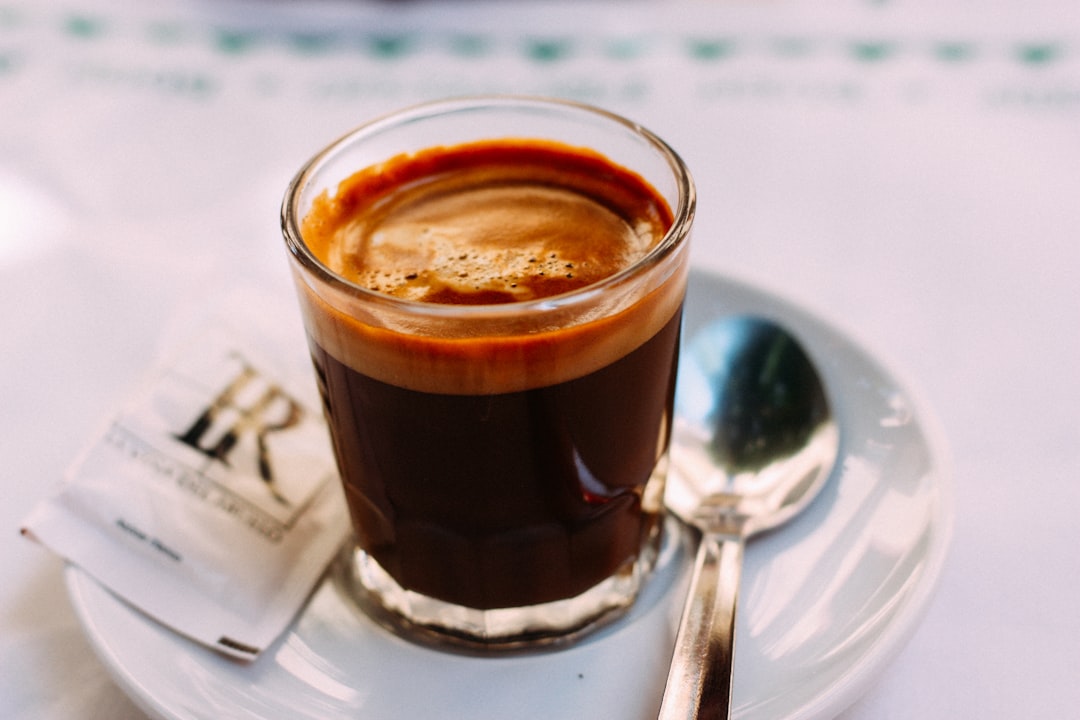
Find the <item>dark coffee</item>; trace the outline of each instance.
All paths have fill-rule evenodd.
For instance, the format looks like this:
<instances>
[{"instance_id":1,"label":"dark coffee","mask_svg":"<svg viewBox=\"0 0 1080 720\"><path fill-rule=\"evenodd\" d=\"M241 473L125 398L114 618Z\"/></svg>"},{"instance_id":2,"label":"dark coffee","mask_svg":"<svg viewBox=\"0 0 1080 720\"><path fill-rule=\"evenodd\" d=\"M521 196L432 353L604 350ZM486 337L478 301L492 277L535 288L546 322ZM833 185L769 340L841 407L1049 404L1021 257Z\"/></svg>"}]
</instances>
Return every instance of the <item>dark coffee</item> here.
<instances>
[{"instance_id":1,"label":"dark coffee","mask_svg":"<svg viewBox=\"0 0 1080 720\"><path fill-rule=\"evenodd\" d=\"M484 610L542 604L574 597L633 564L646 541L658 537L662 475L655 472L667 452L681 313L682 278L644 289L606 291L590 315L566 320L558 314L525 320L500 310L598 283L637 262L661 240L673 220L665 200L637 176L589 152L533 141L499 141L427 151L394 159L348 178L333 197L320 196L303 223L304 241L328 268L360 287L419 305L471 305L479 314L427 324L402 319L372 296L346 312L310 292L301 293L315 363L359 545L403 588L453 604Z\"/></svg>"},{"instance_id":2,"label":"dark coffee","mask_svg":"<svg viewBox=\"0 0 1080 720\"><path fill-rule=\"evenodd\" d=\"M549 386L502 394L462 395L420 392L387 384L355 372L316 346L314 357L330 423L335 429L334 442L359 543L402 587L453 603L483 609L529 605L574 597L609 576L634 557L648 536L658 531L658 508L642 509L642 494L657 462L657 448L666 447L675 374L679 318L677 313L651 340L617 361L585 376Z\"/></svg>"}]
</instances>

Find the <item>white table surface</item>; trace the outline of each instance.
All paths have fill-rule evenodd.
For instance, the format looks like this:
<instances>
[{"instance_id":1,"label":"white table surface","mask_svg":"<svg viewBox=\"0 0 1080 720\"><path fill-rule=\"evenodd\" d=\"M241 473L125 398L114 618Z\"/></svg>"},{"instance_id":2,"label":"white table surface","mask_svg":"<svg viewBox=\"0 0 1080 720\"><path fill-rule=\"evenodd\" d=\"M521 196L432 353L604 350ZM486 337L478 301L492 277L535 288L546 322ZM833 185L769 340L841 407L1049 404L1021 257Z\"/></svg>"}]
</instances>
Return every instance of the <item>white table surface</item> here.
<instances>
[{"instance_id":1,"label":"white table surface","mask_svg":"<svg viewBox=\"0 0 1080 720\"><path fill-rule=\"evenodd\" d=\"M61 561L18 535L19 522L53 490L81 445L155 355L188 306L241 278L290 294L276 212L285 183L301 162L326 141L372 115L425 98L483 90L553 94L590 101L634 117L664 136L685 156L697 177L701 204L694 245L695 264L735 276L799 302L870 348L919 389L941 419L952 455L956 519L949 561L923 623L879 681L841 716L845 720L1076 717L1080 697L1080 252L1080 14L1071 2L854 0L825 2L429 3L175 2L7 0L0 5L0 524L0 715L13 720L135 719L144 717L111 680L82 633L64 586Z\"/></svg>"}]
</instances>

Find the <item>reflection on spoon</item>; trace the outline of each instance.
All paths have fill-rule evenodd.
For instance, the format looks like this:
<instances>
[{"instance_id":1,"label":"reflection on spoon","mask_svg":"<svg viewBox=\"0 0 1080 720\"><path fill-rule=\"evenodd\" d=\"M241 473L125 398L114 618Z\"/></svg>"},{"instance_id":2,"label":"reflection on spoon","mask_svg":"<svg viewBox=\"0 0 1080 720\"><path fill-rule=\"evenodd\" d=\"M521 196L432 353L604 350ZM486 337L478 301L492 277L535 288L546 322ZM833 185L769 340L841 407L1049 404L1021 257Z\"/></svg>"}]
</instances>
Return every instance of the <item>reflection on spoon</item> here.
<instances>
[{"instance_id":1,"label":"reflection on spoon","mask_svg":"<svg viewBox=\"0 0 1080 720\"><path fill-rule=\"evenodd\" d=\"M839 434L818 372L800 344L778 325L762 319L744 316L725 319L707 327L688 342L681 362L666 504L677 517L699 529L702 535L660 712L660 720L730 717L736 600L740 578L744 542L754 534L784 523L809 504L829 477L839 449Z\"/></svg>"}]
</instances>

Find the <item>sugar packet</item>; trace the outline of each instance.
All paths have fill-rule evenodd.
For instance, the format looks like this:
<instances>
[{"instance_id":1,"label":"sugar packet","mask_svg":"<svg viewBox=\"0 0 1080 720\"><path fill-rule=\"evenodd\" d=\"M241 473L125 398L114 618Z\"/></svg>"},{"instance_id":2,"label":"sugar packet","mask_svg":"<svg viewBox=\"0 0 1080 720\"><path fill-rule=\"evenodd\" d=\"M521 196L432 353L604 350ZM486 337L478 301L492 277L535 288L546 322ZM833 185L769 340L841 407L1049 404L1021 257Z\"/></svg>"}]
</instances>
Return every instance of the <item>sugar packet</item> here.
<instances>
[{"instance_id":1,"label":"sugar packet","mask_svg":"<svg viewBox=\"0 0 1080 720\"><path fill-rule=\"evenodd\" d=\"M199 321L199 330L166 356L96 434L70 468L59 491L35 508L22 526L22 533L73 563L131 605L178 633L234 657L252 660L287 628L349 533L349 523L318 398L306 355L297 363L296 345L303 345L299 323L285 305L245 289L222 301L215 313Z\"/></svg>"}]
</instances>

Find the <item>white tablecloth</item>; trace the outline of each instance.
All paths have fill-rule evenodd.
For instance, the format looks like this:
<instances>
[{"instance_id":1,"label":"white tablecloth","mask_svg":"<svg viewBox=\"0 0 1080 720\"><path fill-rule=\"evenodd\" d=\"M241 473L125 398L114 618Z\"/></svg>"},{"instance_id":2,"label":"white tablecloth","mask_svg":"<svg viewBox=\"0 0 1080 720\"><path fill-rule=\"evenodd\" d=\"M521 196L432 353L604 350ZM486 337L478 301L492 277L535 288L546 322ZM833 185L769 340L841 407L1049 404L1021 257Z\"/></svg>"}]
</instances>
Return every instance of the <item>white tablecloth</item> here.
<instances>
[{"instance_id":1,"label":"white tablecloth","mask_svg":"<svg viewBox=\"0 0 1080 720\"><path fill-rule=\"evenodd\" d=\"M0 522L8 530L0 551L0 717L24 720L144 717L111 680L84 637L65 590L61 562L16 533L21 519L51 490L98 422L152 360L189 305L241 278L290 294L276 218L283 187L297 166L326 141L377 113L429 97L489 91L558 95L593 102L633 117L669 140L692 165L700 191L694 261L793 299L852 335L918 386L943 422L952 454L956 519L950 559L924 622L877 684L843 714L845 720L1073 717L1080 706L1080 531L1080 15L1072 3L867 0L804 2L383 3L51 1L7 0L0 5Z\"/></svg>"}]
</instances>

